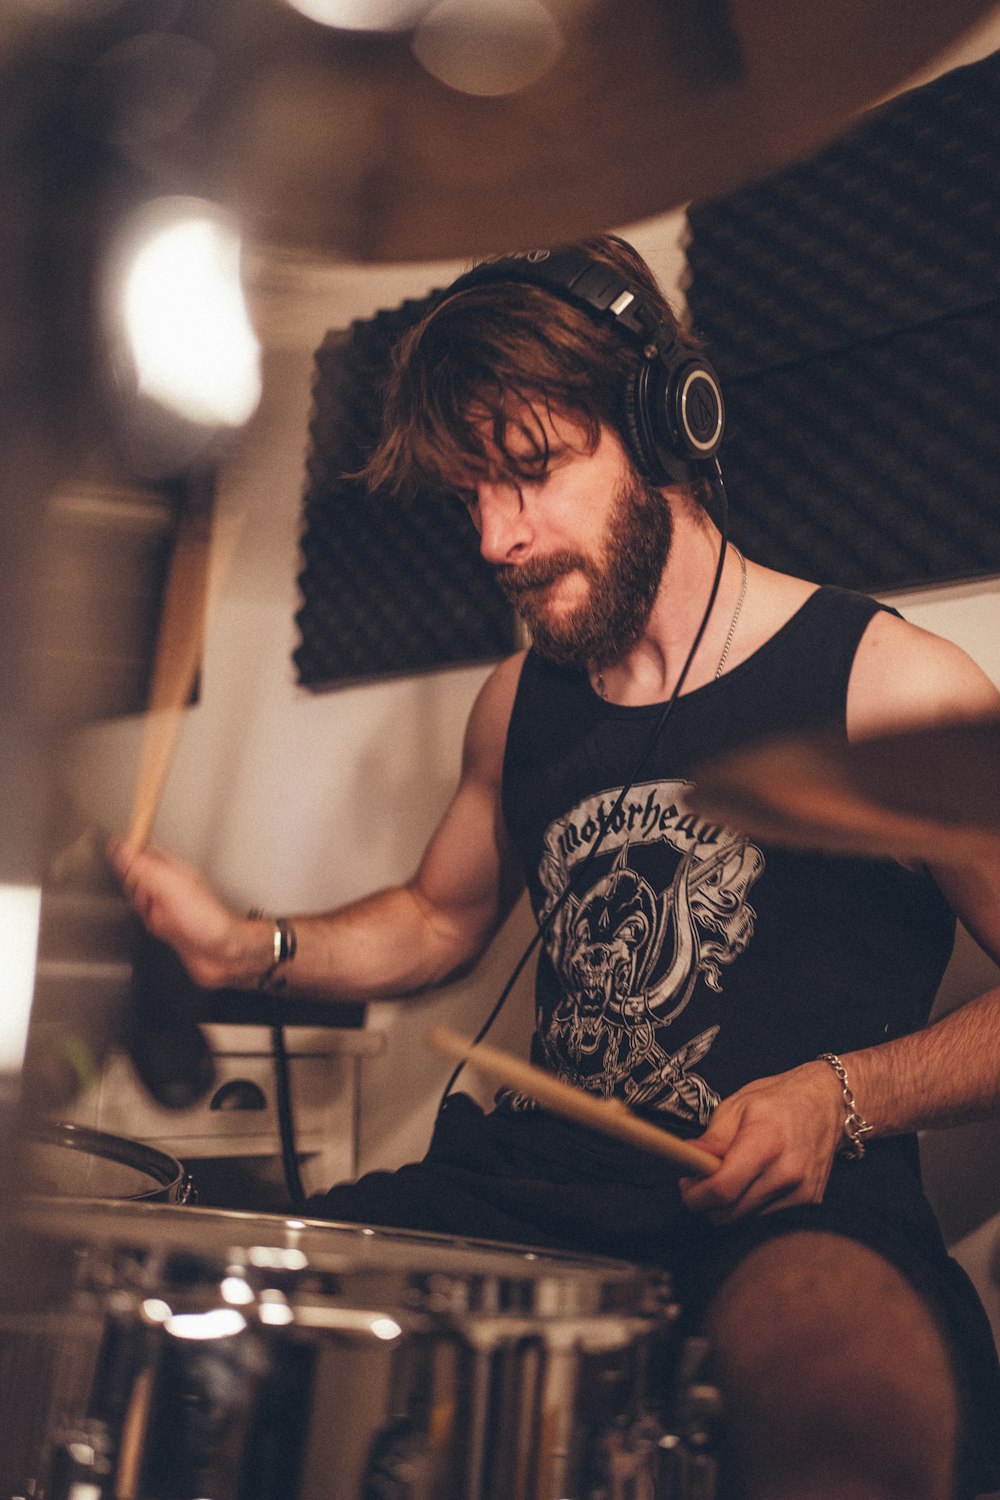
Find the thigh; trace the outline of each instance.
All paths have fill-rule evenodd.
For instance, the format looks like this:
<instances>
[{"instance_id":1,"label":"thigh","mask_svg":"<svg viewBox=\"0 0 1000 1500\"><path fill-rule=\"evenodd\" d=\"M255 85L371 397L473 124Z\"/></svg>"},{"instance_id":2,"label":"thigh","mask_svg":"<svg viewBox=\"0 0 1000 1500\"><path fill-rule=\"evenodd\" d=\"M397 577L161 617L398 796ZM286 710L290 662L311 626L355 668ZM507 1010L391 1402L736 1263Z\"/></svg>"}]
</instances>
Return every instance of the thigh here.
<instances>
[{"instance_id":1,"label":"thigh","mask_svg":"<svg viewBox=\"0 0 1000 1500\"><path fill-rule=\"evenodd\" d=\"M868 1246L832 1232L797 1230L757 1245L726 1279L709 1306L705 1326L726 1404L728 1439L746 1494L830 1494L836 1476L841 1494L946 1496L952 1492L958 1432L957 1397L949 1352L934 1313L901 1272Z\"/></svg>"}]
</instances>

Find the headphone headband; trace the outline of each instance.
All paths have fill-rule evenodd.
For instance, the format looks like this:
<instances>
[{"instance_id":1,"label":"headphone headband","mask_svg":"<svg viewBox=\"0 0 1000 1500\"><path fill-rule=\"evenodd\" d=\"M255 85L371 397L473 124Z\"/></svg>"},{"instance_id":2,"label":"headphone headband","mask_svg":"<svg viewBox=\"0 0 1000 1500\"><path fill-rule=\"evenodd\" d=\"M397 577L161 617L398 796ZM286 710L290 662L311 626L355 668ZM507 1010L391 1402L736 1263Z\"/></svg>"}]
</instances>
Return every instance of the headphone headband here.
<instances>
[{"instance_id":1,"label":"headphone headband","mask_svg":"<svg viewBox=\"0 0 1000 1500\"><path fill-rule=\"evenodd\" d=\"M643 344L651 340L664 325L644 298L635 292L626 278L613 267L573 247L552 249L537 249L482 262L449 287L448 296L475 285L513 281L541 285L597 314L602 314Z\"/></svg>"},{"instance_id":2,"label":"headphone headband","mask_svg":"<svg viewBox=\"0 0 1000 1500\"><path fill-rule=\"evenodd\" d=\"M688 481L702 474L704 464L714 459L722 438L724 415L722 395L715 369L701 354L684 346L674 329L616 267L595 258L578 246L529 250L484 261L460 277L444 292L440 305L470 288L509 281L538 285L579 306L597 320L609 321L641 352L642 362L628 382L624 398L625 430L633 456L643 473L656 484Z\"/></svg>"}]
</instances>

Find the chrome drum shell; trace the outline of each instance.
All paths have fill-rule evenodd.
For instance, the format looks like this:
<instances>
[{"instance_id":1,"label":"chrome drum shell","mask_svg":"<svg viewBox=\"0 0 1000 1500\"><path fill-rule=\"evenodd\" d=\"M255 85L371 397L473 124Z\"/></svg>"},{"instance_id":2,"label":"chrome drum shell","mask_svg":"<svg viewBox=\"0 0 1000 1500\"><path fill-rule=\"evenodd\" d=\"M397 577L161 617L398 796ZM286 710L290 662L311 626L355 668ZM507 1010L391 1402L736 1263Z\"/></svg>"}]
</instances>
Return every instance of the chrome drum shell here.
<instances>
[{"instance_id":1,"label":"chrome drum shell","mask_svg":"<svg viewBox=\"0 0 1000 1500\"><path fill-rule=\"evenodd\" d=\"M424 1234L151 1203L100 1204L66 1201L25 1206L24 1231L68 1258L63 1367L35 1475L26 1476L45 1500L74 1500L82 1493L159 1500L503 1500L651 1500L674 1348L676 1308L667 1276L624 1263Z\"/></svg>"}]
</instances>

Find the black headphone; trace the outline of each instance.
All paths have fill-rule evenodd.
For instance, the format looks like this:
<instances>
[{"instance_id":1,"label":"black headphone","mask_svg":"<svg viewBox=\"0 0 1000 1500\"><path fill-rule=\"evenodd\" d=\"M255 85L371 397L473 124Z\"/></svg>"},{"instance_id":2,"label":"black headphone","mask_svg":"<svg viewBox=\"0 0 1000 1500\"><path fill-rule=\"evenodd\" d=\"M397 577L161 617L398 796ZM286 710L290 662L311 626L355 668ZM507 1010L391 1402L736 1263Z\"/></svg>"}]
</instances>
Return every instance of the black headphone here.
<instances>
[{"instance_id":1,"label":"black headphone","mask_svg":"<svg viewBox=\"0 0 1000 1500\"><path fill-rule=\"evenodd\" d=\"M633 457L643 474L655 484L686 482L705 472L701 466L713 460L722 440L724 421L723 399L716 372L704 356L684 345L673 328L659 317L642 294L634 290L618 270L577 247L532 250L484 262L458 278L444 293L444 301L472 286L513 280L540 285L585 308L598 319L607 319L641 350L643 361L629 379L624 396L624 429Z\"/></svg>"}]
</instances>

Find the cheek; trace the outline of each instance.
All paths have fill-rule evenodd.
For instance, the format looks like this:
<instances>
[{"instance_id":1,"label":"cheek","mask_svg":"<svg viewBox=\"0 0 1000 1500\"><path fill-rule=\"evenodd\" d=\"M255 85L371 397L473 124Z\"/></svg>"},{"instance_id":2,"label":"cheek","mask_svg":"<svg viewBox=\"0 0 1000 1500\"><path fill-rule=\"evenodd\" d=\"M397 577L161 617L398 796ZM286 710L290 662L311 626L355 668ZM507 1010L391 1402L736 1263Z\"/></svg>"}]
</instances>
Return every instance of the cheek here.
<instances>
[{"instance_id":1,"label":"cheek","mask_svg":"<svg viewBox=\"0 0 1000 1500\"><path fill-rule=\"evenodd\" d=\"M596 504L585 496L574 496L555 507L549 513L549 531L552 545L583 552L592 557L596 557L600 550L606 527L606 518L604 507Z\"/></svg>"}]
</instances>

